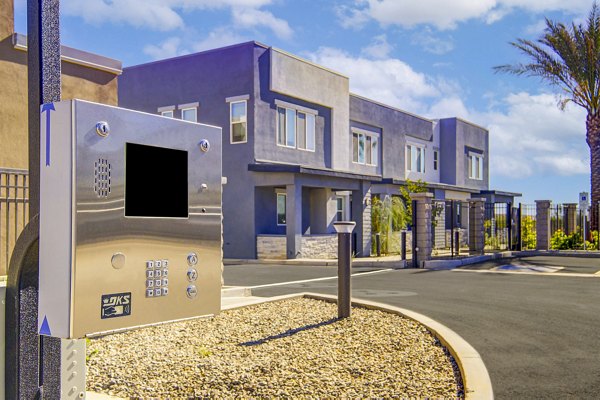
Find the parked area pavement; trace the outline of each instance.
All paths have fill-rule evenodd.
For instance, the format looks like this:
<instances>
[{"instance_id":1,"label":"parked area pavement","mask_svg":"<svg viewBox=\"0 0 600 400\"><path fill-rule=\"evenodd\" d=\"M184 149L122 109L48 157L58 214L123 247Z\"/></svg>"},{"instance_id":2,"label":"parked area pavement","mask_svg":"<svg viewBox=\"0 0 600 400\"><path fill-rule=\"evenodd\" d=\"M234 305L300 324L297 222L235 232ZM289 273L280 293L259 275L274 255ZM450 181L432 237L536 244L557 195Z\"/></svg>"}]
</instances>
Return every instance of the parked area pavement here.
<instances>
[{"instance_id":1,"label":"parked area pavement","mask_svg":"<svg viewBox=\"0 0 600 400\"><path fill-rule=\"evenodd\" d=\"M516 262L526 262L532 265L562 266L574 275L498 273L462 273L457 270L406 269L402 270L353 268L353 297L376 301L419 312L442 323L460 335L478 351L489 371L496 399L531 398L597 398L600 390L600 280L580 277L581 270L590 275L600 268L600 259L540 256L489 261L469 266L473 271ZM336 294L336 267L257 265L225 266L224 278L226 285L253 287L252 295L265 297L306 291L330 294ZM322 278L314 282L307 279Z\"/></svg>"},{"instance_id":2,"label":"parked area pavement","mask_svg":"<svg viewBox=\"0 0 600 400\"><path fill-rule=\"evenodd\" d=\"M597 275L600 271L600 258L594 258L563 257L547 256L531 256L529 257L518 257L510 259L506 259L492 260L485 262L461 267L461 269L483 271L500 271L554 273L556 272L567 273Z\"/></svg>"}]
</instances>

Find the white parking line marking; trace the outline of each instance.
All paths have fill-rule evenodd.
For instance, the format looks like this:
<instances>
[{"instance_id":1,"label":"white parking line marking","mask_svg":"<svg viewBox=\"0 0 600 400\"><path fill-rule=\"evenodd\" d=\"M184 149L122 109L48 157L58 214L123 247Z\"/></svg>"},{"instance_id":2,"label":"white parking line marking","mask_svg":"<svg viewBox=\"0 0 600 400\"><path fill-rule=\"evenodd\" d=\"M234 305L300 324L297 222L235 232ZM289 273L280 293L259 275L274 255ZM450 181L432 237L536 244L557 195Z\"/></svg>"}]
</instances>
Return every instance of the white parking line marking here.
<instances>
[{"instance_id":1,"label":"white parking line marking","mask_svg":"<svg viewBox=\"0 0 600 400\"><path fill-rule=\"evenodd\" d=\"M254 289L270 287L279 286L284 286L294 284L313 282L328 280L337 279L337 275L332 277L327 277L310 279L294 281L274 283L272 284L267 284L247 287L250 289ZM354 278L368 275L378 274L379 273L391 271L393 269L383 269L379 270L361 273L357 273L350 275Z\"/></svg>"},{"instance_id":2,"label":"white parking line marking","mask_svg":"<svg viewBox=\"0 0 600 400\"><path fill-rule=\"evenodd\" d=\"M551 276L574 277L600 278L600 274L598 273L593 274L575 273L571 273L553 272L549 273L543 272L529 272L521 271L523 272L507 271L481 270L459 269L453 269L452 272L473 272L478 273L501 274L526 275L541 276Z\"/></svg>"}]
</instances>

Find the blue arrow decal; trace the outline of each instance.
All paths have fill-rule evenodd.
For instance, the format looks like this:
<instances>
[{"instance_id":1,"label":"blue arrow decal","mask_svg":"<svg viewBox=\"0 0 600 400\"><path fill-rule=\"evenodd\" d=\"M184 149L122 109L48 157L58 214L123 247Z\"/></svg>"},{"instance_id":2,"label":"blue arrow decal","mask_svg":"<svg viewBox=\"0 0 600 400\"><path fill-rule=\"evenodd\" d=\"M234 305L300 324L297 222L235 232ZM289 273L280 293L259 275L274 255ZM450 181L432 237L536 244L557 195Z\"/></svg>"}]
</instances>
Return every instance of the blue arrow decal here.
<instances>
[{"instance_id":1,"label":"blue arrow decal","mask_svg":"<svg viewBox=\"0 0 600 400\"><path fill-rule=\"evenodd\" d=\"M42 324L40 328L39 334L44 335L51 336L51 332L50 330L48 321L46 316L44 316L44 319Z\"/></svg>"},{"instance_id":2,"label":"blue arrow decal","mask_svg":"<svg viewBox=\"0 0 600 400\"><path fill-rule=\"evenodd\" d=\"M54 107L53 103L47 103L42 105L42 111L41 109L42 115L45 111L46 113L46 162L45 160L46 166L50 166L50 111L55 111L55 107Z\"/></svg>"}]
</instances>

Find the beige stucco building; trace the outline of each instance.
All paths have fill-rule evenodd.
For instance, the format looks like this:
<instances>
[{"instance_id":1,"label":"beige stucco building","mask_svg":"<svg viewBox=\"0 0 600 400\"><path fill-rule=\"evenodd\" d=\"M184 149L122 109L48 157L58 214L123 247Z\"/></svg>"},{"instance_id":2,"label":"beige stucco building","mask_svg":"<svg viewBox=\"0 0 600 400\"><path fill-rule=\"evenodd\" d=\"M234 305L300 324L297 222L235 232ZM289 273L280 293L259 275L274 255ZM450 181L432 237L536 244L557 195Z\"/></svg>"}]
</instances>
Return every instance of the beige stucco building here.
<instances>
[{"instance_id":1,"label":"beige stucco building","mask_svg":"<svg viewBox=\"0 0 600 400\"><path fill-rule=\"evenodd\" d=\"M14 33L14 0L0 0L0 168L13 168L24 169L28 168L27 127L27 103L28 99L27 80L27 43L25 35ZM119 61L63 46L61 50L62 62L62 99L78 98L106 104L117 105L117 78L121 73L122 66Z\"/></svg>"}]
</instances>

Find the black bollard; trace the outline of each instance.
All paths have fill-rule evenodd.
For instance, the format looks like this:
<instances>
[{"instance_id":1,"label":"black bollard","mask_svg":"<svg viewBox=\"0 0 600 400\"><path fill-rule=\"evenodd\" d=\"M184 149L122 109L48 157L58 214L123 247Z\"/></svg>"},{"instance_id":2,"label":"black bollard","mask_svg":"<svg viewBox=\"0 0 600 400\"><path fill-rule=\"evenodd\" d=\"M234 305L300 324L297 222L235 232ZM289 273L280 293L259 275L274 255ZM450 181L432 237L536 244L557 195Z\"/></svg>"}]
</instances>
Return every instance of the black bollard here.
<instances>
[{"instance_id":1,"label":"black bollard","mask_svg":"<svg viewBox=\"0 0 600 400\"><path fill-rule=\"evenodd\" d=\"M343 221L333 223L338 235L338 318L348 318L351 314L351 289L352 237L352 232L356 224L354 221Z\"/></svg>"}]
</instances>

